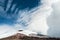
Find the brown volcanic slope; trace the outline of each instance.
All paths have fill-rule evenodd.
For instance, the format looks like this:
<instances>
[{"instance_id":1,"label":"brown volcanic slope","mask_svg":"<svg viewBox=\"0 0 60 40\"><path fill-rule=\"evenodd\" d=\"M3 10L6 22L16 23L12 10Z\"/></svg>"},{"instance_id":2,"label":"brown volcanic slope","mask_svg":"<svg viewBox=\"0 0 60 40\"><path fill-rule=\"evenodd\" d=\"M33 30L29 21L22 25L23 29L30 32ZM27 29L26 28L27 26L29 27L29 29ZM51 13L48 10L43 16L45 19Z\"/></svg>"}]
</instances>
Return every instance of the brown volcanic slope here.
<instances>
[{"instance_id":1,"label":"brown volcanic slope","mask_svg":"<svg viewBox=\"0 0 60 40\"><path fill-rule=\"evenodd\" d=\"M60 38L53 38L45 36L27 36L23 34L18 33L14 35L6 38L0 39L1 40L60 40Z\"/></svg>"}]
</instances>

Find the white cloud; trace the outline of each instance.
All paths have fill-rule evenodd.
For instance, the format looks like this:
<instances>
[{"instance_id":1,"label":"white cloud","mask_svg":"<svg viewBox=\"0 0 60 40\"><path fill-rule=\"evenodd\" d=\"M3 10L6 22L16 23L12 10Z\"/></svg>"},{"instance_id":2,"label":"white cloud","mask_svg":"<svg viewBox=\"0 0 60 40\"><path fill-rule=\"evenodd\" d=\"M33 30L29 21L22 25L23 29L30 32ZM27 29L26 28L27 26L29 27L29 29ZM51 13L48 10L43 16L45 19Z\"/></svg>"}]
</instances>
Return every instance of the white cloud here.
<instances>
[{"instance_id":1,"label":"white cloud","mask_svg":"<svg viewBox=\"0 0 60 40\"><path fill-rule=\"evenodd\" d=\"M3 24L5 25L0 25L0 39L3 38L13 35L17 33L17 30L12 27L13 26L7 25Z\"/></svg>"},{"instance_id":2,"label":"white cloud","mask_svg":"<svg viewBox=\"0 0 60 40\"><path fill-rule=\"evenodd\" d=\"M41 33L47 35L47 32L49 28L48 24L47 24L47 17L54 13L52 13L53 9L52 9L52 3L54 4L55 2L58 2L59 0L42 0L42 3L44 4L38 7L38 10L37 11L35 11L33 13L31 13L31 15L28 15L28 14L26 10L23 10L26 11L26 12L23 12L22 15L19 15L19 17L17 21L20 22L22 20L26 21L28 25L29 24L27 27L27 29L25 30L24 27L21 24L16 24L11 26L10 25L0 25L0 38L2 38L2 37L6 37L7 34L9 36L11 34L11 35L18 31L17 30L22 29L26 31L21 32L27 35L31 33L34 33L35 32L35 33ZM59 8L60 8L60 6L57 6L57 8L55 7L56 8L54 12L56 11L56 9L58 10L58 13L60 13L59 11L60 9ZM28 20L31 20L29 18L32 17L32 20L30 22ZM21 20L20 17L24 17ZM3 33L8 32L8 33L4 34ZM60 16L59 14L56 14ZM27 31L27 30L30 30L30 31ZM60 4L59 2L58 4ZM30 22L32 22L30 23ZM31 32L31 31L33 31ZM11 33L13 33L11 34ZM25 14L26 13L26 14ZM28 15L28 16L27 15ZM58 28L59 28L59 27ZM15 28L15 29L14 28Z\"/></svg>"}]
</instances>

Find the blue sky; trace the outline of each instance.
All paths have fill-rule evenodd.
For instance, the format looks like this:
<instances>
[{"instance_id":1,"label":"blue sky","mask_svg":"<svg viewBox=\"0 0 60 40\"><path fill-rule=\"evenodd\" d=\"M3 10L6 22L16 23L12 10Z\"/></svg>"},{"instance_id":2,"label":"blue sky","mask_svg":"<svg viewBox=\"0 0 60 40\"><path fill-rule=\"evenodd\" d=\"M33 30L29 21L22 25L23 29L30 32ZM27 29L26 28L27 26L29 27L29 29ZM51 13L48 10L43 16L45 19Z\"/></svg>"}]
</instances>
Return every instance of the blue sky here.
<instances>
[{"instance_id":1,"label":"blue sky","mask_svg":"<svg viewBox=\"0 0 60 40\"><path fill-rule=\"evenodd\" d=\"M60 31L59 31L60 30L60 3L59 3L60 1L58 0L59 2L57 2L57 0L54 0L52 1L52 0L42 0L41 2L42 2L42 5L41 6L35 7L34 8L32 7L32 10L28 11L29 8L26 9L26 10L19 11L19 14L17 16L14 16L14 14L13 15L14 17L12 18L12 16L8 16L5 14L4 13L7 13L3 11L3 8L2 7L0 7L0 28L2 28L3 29L3 32L5 31L6 32L7 30L6 30L8 28L8 31L10 31L12 33L11 31L14 30L16 32L16 30L18 30L18 29L23 29L23 30L26 29L27 30L33 31L37 33L41 33L46 35L48 35L53 37L60 37ZM0 32L2 32L2 30L0 30ZM34 6L37 6L34 4ZM29 5L31 7L31 5ZM12 30L9 29L12 29ZM17 17L19 17L17 18ZM4 27L6 27L4 28ZM28 5L28 4L27 4ZM23 5L22 5L23 6ZM26 6L26 5L25 6ZM37 9L37 10L36 9ZM27 25L28 25L28 26ZM6 28L6 29L5 28Z\"/></svg>"}]
</instances>

